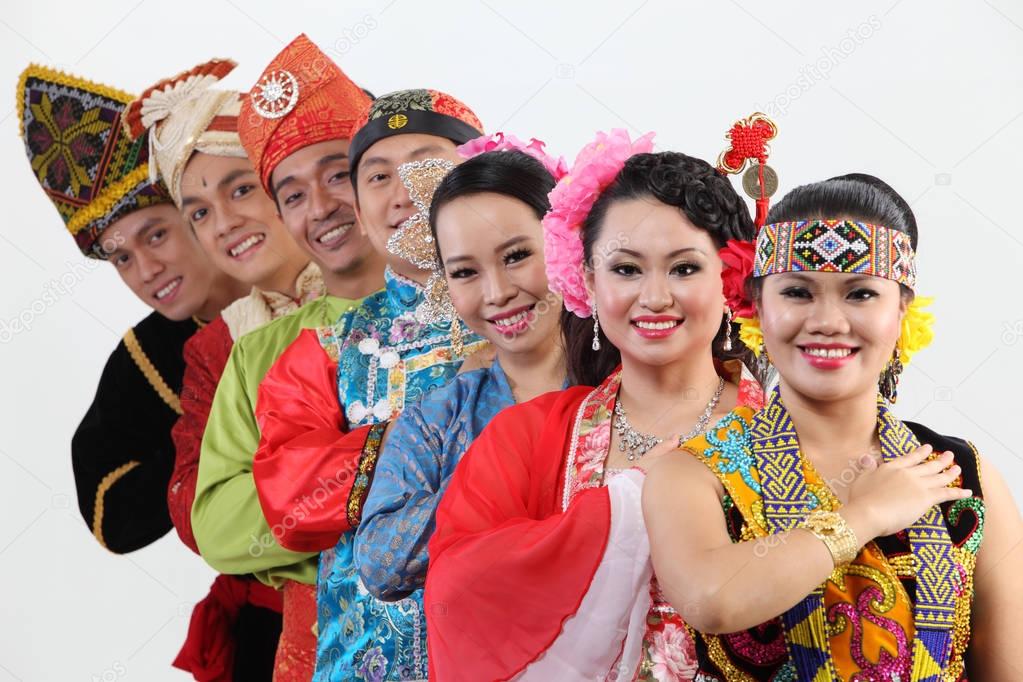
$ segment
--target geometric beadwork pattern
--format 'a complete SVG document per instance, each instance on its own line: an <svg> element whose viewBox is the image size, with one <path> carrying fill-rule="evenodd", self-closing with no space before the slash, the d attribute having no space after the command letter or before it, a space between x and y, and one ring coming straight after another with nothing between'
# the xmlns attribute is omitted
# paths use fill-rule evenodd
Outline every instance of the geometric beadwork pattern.
<svg viewBox="0 0 1023 682"><path fill-rule="evenodd" d="M756 247L753 277L799 271L852 273L883 277L914 288L916 280L916 265L911 239L908 234L882 226L847 220L803 220L765 225L759 232Z"/></svg>
<svg viewBox="0 0 1023 682"><path fill-rule="evenodd" d="M169 200L163 186L148 182L148 140L144 137L132 142L122 130L121 121L126 104L133 98L127 93L44 67L31 65L21 74L18 92L18 109L21 133L33 173L85 255L102 257L97 248L100 233L116 220L137 209Z"/></svg>
<svg viewBox="0 0 1023 682"><path fill-rule="evenodd" d="M951 651L951 636L957 598L957 575L950 537L939 508L935 506L907 530L916 567L916 597L913 605L914 631L912 680L937 681L947 665ZM813 507L805 477L804 464L794 426L780 396L779 389L774 389L765 408L754 418L751 439L764 502L764 512L770 533L779 533L796 528ZM825 671L832 676L829 636L826 632L824 603L819 588L783 615L793 660L801 679L815 679ZM920 444L912 431L890 413L880 397L878 403L878 433L882 457L888 461L912 452Z"/></svg>

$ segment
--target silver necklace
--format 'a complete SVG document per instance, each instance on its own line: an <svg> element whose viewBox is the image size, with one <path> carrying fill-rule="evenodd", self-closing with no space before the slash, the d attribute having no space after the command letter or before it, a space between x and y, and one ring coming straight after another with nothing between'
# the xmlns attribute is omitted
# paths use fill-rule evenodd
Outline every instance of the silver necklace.
<svg viewBox="0 0 1023 682"><path fill-rule="evenodd" d="M630 423L621 400L616 400L613 412L614 416L613 424L618 436L618 447L621 452L626 455L629 461L633 461L644 456L647 452L664 441L663 439L653 435L640 432L633 428ZM724 378L719 378L719 383L717 389L691 431L679 437L679 445L704 432L721 397L725 386Z"/></svg>

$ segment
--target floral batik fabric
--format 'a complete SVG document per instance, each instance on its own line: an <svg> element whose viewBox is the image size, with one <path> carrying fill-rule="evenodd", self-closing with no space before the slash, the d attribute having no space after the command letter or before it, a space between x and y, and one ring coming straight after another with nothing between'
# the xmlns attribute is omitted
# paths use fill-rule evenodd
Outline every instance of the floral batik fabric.
<svg viewBox="0 0 1023 682"><path fill-rule="evenodd" d="M385 290L364 300L363 305L341 317L333 333L320 335L325 348L336 347L338 396L350 429L377 424L381 427L371 429L358 466L348 504L353 529L357 525L376 464L384 422L397 417L405 407L417 403L427 391L443 386L456 375L463 358L453 351L450 322L424 323L416 312L425 300L423 287L387 269ZM427 678L426 626L420 589L401 601L383 602L371 595L363 584L354 560L354 529L343 533L335 547L321 553L317 587L317 609L319 634L315 680L319 682L338 680L414 680ZM486 342L466 332L463 355L480 350Z"/></svg>
<svg viewBox="0 0 1023 682"><path fill-rule="evenodd" d="M962 478L954 483L974 490L974 497L934 507L909 529L867 543L852 563L836 569L829 578L790 611L757 627L727 635L698 634L699 680L878 680L927 681L966 680L964 658L969 641L974 566L983 531L984 507L980 485L977 453L968 442L935 434L924 426L898 421L879 398L878 432L885 461L907 454L923 442L954 453ZM712 470L724 486L723 508L733 543L793 530L814 509L835 510L841 506L827 483L801 453L794 427L776 388L762 412L736 408L705 435L688 443L686 447Z"/></svg>

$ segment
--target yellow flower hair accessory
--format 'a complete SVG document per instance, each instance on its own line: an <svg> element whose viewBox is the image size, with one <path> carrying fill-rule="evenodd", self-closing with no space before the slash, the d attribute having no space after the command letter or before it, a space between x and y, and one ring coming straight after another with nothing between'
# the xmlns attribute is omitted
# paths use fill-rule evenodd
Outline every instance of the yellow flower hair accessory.
<svg viewBox="0 0 1023 682"><path fill-rule="evenodd" d="M759 358L764 346L763 338L763 334L759 324L759 320L755 317L751 318L745 317L735 317L732 321L740 325L739 334L739 340L753 352L755 357Z"/></svg>
<svg viewBox="0 0 1023 682"><path fill-rule="evenodd" d="M917 296L908 306L902 321L900 334L896 346L899 352L899 359L903 364L907 364L915 353L931 344L934 336L933 329L935 315L922 309L930 306L934 301L933 297L925 297Z"/></svg>

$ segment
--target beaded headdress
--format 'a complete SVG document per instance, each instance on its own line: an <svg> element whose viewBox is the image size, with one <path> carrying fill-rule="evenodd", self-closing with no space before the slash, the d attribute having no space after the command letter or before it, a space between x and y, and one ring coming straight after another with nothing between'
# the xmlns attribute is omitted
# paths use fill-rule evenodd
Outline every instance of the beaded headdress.
<svg viewBox="0 0 1023 682"><path fill-rule="evenodd" d="M104 248L100 235L113 223L132 212L153 205L171 202L164 184L150 179L148 141L144 137L133 141L122 129L122 117L133 96L120 90L37 65L30 65L21 74L18 87L19 130L35 177L53 204L84 255L104 259L114 248Z"/></svg>
<svg viewBox="0 0 1023 682"><path fill-rule="evenodd" d="M162 80L145 90L127 109L124 126L130 136L139 137L148 131L151 155L151 178L159 172L177 205L181 203L181 177L193 153L200 152L213 155L245 158L246 154L237 132L240 96L237 91L212 88L238 65L232 60L214 59L167 79Z"/></svg>
<svg viewBox="0 0 1023 682"><path fill-rule="evenodd" d="M326 141L351 139L356 129L360 116L371 103L371 98L342 71L333 60L302 33L288 45L271 61L242 102L238 129L242 142L268 194L273 196L269 183L271 174L281 161L300 149Z"/></svg>
<svg viewBox="0 0 1023 682"><path fill-rule="evenodd" d="M754 302L749 297L748 281L753 278L789 272L829 272L862 274L891 280L912 289L916 286L917 270L911 238L908 234L880 225L841 219L812 219L765 224L768 198L777 188L777 175L766 166L766 141L776 136L777 128L765 115L759 113L735 124L728 134L733 146L721 156L718 169L736 173L751 158L759 164L746 172L743 183L746 190L757 202L757 225L760 229L755 242L731 240L720 251L724 295L734 322L739 325L739 339L759 357L763 349L763 338ZM906 309L893 361L898 366L895 376L916 352L930 344L933 337L933 314L923 311L934 299L916 296ZM894 386L888 386L889 396L894 401Z"/></svg>

